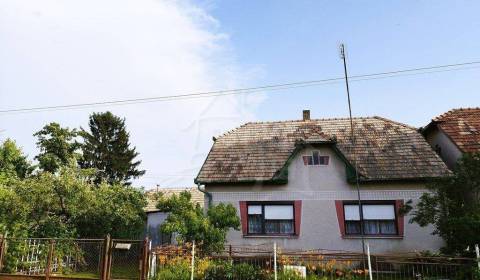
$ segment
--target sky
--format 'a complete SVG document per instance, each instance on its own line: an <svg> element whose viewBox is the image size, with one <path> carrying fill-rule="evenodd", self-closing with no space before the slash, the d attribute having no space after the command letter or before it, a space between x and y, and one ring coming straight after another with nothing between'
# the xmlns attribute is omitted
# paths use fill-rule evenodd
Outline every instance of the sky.
<svg viewBox="0 0 480 280"><path fill-rule="evenodd" d="M349 75L357 75L428 66L480 61L480 1L235 1L90 0L1 0L0 11L0 110L171 95L339 77L343 76L343 66L338 49L340 43L346 44ZM0 141L12 137L32 161L38 151L32 134L51 121L72 128L85 127L91 112L111 111L124 119L147 175L133 182L138 187L190 187L212 144L212 138L249 121L291 120L301 118L302 109L310 109L313 118L346 117L348 113L344 83L329 84L278 91L267 91L241 95L117 106L103 106L20 114L0 114ZM465 67L460 70L351 82L352 108L354 116L381 116L418 127L425 125L434 117L452 108L480 106L480 68Z"/></svg>

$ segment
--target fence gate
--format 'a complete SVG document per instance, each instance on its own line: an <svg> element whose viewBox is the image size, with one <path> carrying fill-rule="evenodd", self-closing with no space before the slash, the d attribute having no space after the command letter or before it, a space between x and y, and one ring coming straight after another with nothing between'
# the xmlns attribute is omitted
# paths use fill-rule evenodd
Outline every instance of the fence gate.
<svg viewBox="0 0 480 280"><path fill-rule="evenodd" d="M112 239L108 236L104 239L72 239L50 238L3 238L0 234L0 280L22 279L39 280L81 279L116 280L146 280L149 261L149 243L148 239L142 240L130 240Z"/></svg>
<svg viewBox="0 0 480 280"><path fill-rule="evenodd" d="M112 239L111 244L109 258L110 258L109 273L110 279L126 279L145 280L148 267L148 240L128 240Z"/></svg>

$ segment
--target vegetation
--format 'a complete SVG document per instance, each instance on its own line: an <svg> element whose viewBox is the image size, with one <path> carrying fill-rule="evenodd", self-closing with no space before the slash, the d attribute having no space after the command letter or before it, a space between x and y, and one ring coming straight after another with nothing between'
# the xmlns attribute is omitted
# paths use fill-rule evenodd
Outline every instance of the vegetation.
<svg viewBox="0 0 480 280"><path fill-rule="evenodd" d="M62 167L57 174L42 172L23 180L17 179L10 179L8 184L0 184L0 232L7 232L17 237L25 236L42 237L102 237L109 233L116 237L131 237L138 236L143 230L143 207L147 204L141 191L128 186L102 184L98 186L91 182L92 171L83 170L73 167Z"/></svg>
<svg viewBox="0 0 480 280"><path fill-rule="evenodd" d="M63 128L57 123L52 122L52 123L46 125L39 131L34 134L37 139L37 146L41 152L34 158L39 161L39 168L44 171L55 173L61 166L65 166L77 161L80 157L79 149L81 144L76 140L78 133L75 129Z"/></svg>
<svg viewBox="0 0 480 280"><path fill-rule="evenodd" d="M434 233L442 237L445 242L445 246L442 251L449 254L465 254L467 248L473 249L475 244L480 244L480 154L466 154L459 161L453 175L434 182L429 187L432 193L425 193L421 198L415 208L411 209L411 205L406 210L413 210L411 222L415 222L422 226L433 225L435 229Z"/></svg>
<svg viewBox="0 0 480 280"><path fill-rule="evenodd" d="M178 243L184 243L196 241L199 249L206 253L223 250L227 232L231 228L239 230L240 221L237 215L236 210L232 205L220 203L219 205L210 206L206 214L199 204L194 204L191 200L191 194L185 191L178 195L173 195L167 198L162 196L159 197L157 207L160 211L169 213L165 222L161 227L162 232L168 234L176 233Z"/></svg>
<svg viewBox="0 0 480 280"><path fill-rule="evenodd" d="M211 280L232 280L236 279L249 280L274 280L274 273L271 267L263 267L261 262L244 263L246 262L237 263L232 260L213 259L209 257L200 257L195 259L194 279ZM304 278L296 272L285 268L286 263L279 262L279 269L277 275L279 280L300 280L304 279L311 280L343 279L354 280L364 279L368 277L364 270L352 270L348 268L344 262L334 260L330 261L319 260L318 262L309 260L309 265L305 265L307 269L307 276ZM190 279L191 274L191 257L184 255L160 262L156 279L167 279L186 280ZM303 265L300 261L296 265Z"/></svg>
<svg viewBox="0 0 480 280"><path fill-rule="evenodd" d="M33 172L34 168L22 151L16 144L13 140L7 138L0 146L0 182L9 178L18 178L22 179L27 177Z"/></svg>
<svg viewBox="0 0 480 280"><path fill-rule="evenodd" d="M0 144L0 235L8 232L9 236L22 237L64 237L87 238L104 237L107 233L116 238L136 238L143 232L145 216L143 209L147 202L142 190L130 186L129 179L140 176L144 171L137 170L140 161L131 162L139 154L130 148L129 137L123 120L108 112L95 114L90 117L90 126L91 134L82 129L81 134L85 141L80 144L77 130L62 127L57 123L50 123L34 134L40 153L34 157L38 162L38 166L33 166L14 141L8 139Z"/></svg>
<svg viewBox="0 0 480 280"><path fill-rule="evenodd" d="M131 183L129 179L137 178L146 172L137 168L142 161L134 161L138 154L135 147L131 148L129 140L129 133L126 131L125 120L118 117L109 112L103 113L95 113L90 116L89 125L89 131L82 128L80 134L83 139L82 149L83 155L80 161L81 168L94 168L98 171L95 177L95 182L98 183L105 181L111 184L122 184L127 185Z"/></svg>

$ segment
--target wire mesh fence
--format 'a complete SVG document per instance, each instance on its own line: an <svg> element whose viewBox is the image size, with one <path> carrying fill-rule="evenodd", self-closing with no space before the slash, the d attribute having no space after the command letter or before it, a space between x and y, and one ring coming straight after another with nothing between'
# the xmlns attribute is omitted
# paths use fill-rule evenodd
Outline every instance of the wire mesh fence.
<svg viewBox="0 0 480 280"><path fill-rule="evenodd" d="M383 280L392 279L405 280L409 279L416 280L457 280L478 279L477 259L439 256L426 256L419 253L406 253L391 255L370 255L370 271L368 263L369 256L354 252L325 250L287 250L280 248L275 250L273 244L267 244L256 246L227 246L220 252L213 254L207 254L196 248L192 263L192 246L188 244L184 246L161 246L152 250L150 270L150 277L157 280L172 279L191 279L193 270L193 279L200 279L204 280L217 279L253 280L286 279L294 280L299 279L319 280L338 279L376 279Z"/></svg>
<svg viewBox="0 0 480 280"><path fill-rule="evenodd" d="M320 250L290 250L279 248L273 244L266 244L251 246L242 246L228 245L219 252L214 253L203 251L190 244L183 246L168 245L151 249L148 240L129 240L107 239L82 239L0 238L0 280L13 275L34 276L49 278L119 279L186 280L191 278L201 280L227 279L238 280L290 280L305 279L314 280L347 279L406 280L460 280L479 280L478 259L442 256L431 256L419 253L385 254L366 254L344 251Z"/></svg>
<svg viewBox="0 0 480 280"><path fill-rule="evenodd" d="M65 239L6 238L3 242L2 250L3 256L2 264L0 272L5 273L25 275L57 275L80 276L93 278L100 277L101 259L104 243L102 239L83 239L79 240Z"/></svg>
<svg viewBox="0 0 480 280"><path fill-rule="evenodd" d="M106 279L146 279L146 270L148 262L148 243L144 240L124 240L107 238L103 239L59 239L37 238L0 238L0 279L8 279L13 276L34 276L41 279L58 278Z"/></svg>

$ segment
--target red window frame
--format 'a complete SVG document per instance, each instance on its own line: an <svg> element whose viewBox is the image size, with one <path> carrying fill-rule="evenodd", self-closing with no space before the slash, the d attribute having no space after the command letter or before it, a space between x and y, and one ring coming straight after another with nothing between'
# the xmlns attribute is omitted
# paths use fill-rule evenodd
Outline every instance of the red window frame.
<svg viewBox="0 0 480 280"><path fill-rule="evenodd" d="M302 201L298 200L293 201L239 201L242 232L244 236L260 236L258 237L265 236L300 236L301 217ZM294 217L293 221L294 225L294 234L280 234L274 233L276 234L266 233L268 234L262 233L248 233L248 205L293 205Z"/></svg>

